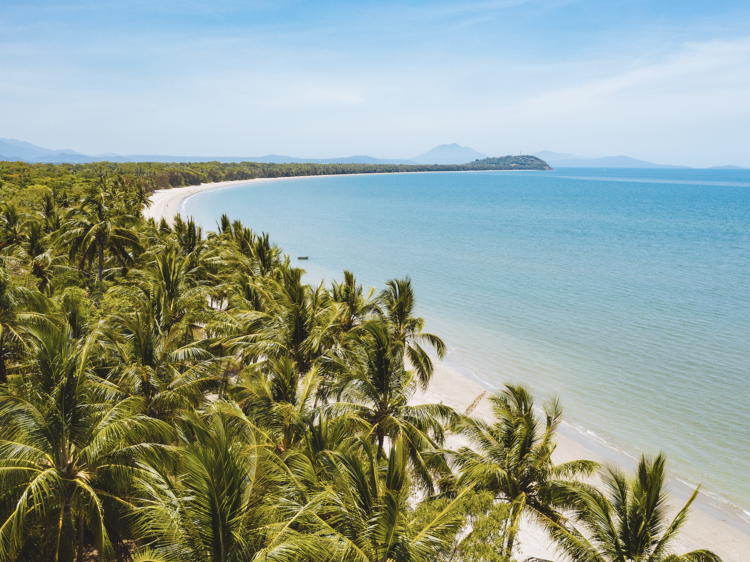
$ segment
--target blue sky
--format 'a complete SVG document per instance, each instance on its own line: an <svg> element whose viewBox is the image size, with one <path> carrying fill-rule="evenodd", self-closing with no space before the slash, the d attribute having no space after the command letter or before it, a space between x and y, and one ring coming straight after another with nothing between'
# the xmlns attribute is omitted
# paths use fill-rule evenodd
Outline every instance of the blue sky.
<svg viewBox="0 0 750 562"><path fill-rule="evenodd" d="M746 1L608 1L348 2L120 1L57 2L4 0L0 12L0 137L18 138L51 148L71 148L87 153L257 156L272 153L316 158L363 154L381 157L410 157L441 143L457 142L491 155L548 150L591 156L624 154L657 162L703 166L731 163L750 167L750 4Z"/></svg>

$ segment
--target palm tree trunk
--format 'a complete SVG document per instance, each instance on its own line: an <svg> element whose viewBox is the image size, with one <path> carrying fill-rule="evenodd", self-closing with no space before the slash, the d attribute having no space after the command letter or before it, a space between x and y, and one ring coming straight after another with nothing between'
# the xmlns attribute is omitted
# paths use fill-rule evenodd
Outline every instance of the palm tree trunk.
<svg viewBox="0 0 750 562"><path fill-rule="evenodd" d="M64 562L72 561L74 558L74 542L73 538L74 530L71 513L71 506L69 501L63 499L62 517L61 526L58 532L57 549L57 560Z"/></svg>
<svg viewBox="0 0 750 562"><path fill-rule="evenodd" d="M4 351L4 347L5 331L0 324L0 384L4 384L7 383L7 378L6 365Z"/></svg>
<svg viewBox="0 0 750 562"><path fill-rule="evenodd" d="M102 238L98 236L98 280L101 284L103 277L103 258L104 242Z"/></svg>
<svg viewBox="0 0 750 562"><path fill-rule="evenodd" d="M84 538L85 524L83 513L79 514L78 529L78 534L77 547L76 562L83 562Z"/></svg>
<svg viewBox="0 0 750 562"><path fill-rule="evenodd" d="M378 445L377 460L379 461L381 460L383 456L384 444L384 435L379 433L378 438Z"/></svg>
<svg viewBox="0 0 750 562"><path fill-rule="evenodd" d="M515 506L511 506L510 512L508 518L508 524L506 535L506 542L503 554L504 557L511 559L513 549L522 511Z"/></svg>

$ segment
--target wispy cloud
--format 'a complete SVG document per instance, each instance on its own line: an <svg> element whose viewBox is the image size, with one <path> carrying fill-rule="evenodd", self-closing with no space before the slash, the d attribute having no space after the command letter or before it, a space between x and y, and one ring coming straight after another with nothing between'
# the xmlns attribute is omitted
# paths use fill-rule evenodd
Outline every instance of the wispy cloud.
<svg viewBox="0 0 750 562"><path fill-rule="evenodd" d="M623 152L645 158L695 165L716 163L718 146L723 157L747 163L745 133L750 125L750 36L730 41L716 40L698 43L688 43L659 61L622 69L605 77L589 79L573 86L548 90L505 108L514 116L514 127L524 122L530 124L530 130L551 145L574 151L604 155ZM526 143L534 141L526 135Z"/></svg>
<svg viewBox="0 0 750 562"><path fill-rule="evenodd" d="M750 21L746 8L729 0L717 0L708 16L704 6L691 8L666 0L658 5L640 0L522 0L462 2L225 2L217 7L199 0L178 4L165 0L129 3L56 3L34 0L8 9L0 31L0 136L17 137L52 146L69 146L87 152L202 154L240 154L287 153L314 157L364 153L380 156L402 156L422 152L439 142L458 142L491 154L548 149L597 155L624 153L652 160L691 164L750 163L743 147L750 120L750 38L740 33Z"/></svg>

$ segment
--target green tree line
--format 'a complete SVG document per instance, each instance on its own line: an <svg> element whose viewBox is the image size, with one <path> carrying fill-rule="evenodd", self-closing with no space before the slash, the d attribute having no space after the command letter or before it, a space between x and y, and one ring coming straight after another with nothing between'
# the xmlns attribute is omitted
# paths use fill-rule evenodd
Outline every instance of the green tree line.
<svg viewBox="0 0 750 562"><path fill-rule="evenodd" d="M506 385L490 398L494 417L487 420L437 404L415 404L415 393L430 386L435 361L445 353L445 343L415 314L415 292L409 279L391 279L380 291L364 289L348 270L329 287L302 283L302 272L268 237L224 215L207 234L190 219L176 218L173 225L141 217L149 198L147 169L119 175L92 168L53 176L58 167L33 168L43 172L24 186L13 173L0 206L0 561L181 561L508 562L516 559L524 536L521 521L532 520L542 527L569 560L599 562L717 562L719 557L705 549L677 555L672 548L698 490L674 517L668 517L664 456L642 458L634 475L584 460L556 464L552 457L563 408L557 399L538 405L524 385Z"/></svg>
<svg viewBox="0 0 750 562"><path fill-rule="evenodd" d="M245 162L237 163L204 162L198 163L113 163L103 162L92 164L32 164L21 162L0 162L0 179L6 196L22 194L29 186L38 188L26 194L34 196L40 185L55 190L79 190L96 182L98 177L104 175L116 175L128 184L141 186L147 191L194 185L204 183L267 178L325 175L421 172L429 171L512 170L546 170L551 168L543 161L533 156L509 156L497 158L489 158L462 165L406 165L384 164L320 164L312 163L276 164Z"/></svg>

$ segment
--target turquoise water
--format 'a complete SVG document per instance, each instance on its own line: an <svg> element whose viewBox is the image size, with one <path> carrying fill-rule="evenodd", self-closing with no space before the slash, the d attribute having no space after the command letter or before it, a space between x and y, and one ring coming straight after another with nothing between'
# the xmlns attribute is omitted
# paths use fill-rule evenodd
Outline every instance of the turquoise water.
<svg viewBox="0 0 750 562"><path fill-rule="evenodd" d="M668 170L574 170L550 172L409 174L307 178L206 191L185 200L183 214L192 214L204 228L212 230L223 211L273 238L313 280L341 278L341 269L350 268L365 285L381 286L387 278L411 275L428 330L441 335L451 348L449 363L484 382L524 381L540 396L560 395L569 421L594 437L629 453L666 451L673 471L750 511L750 195L750 171ZM309 262L295 261L299 255L310 255Z"/></svg>

